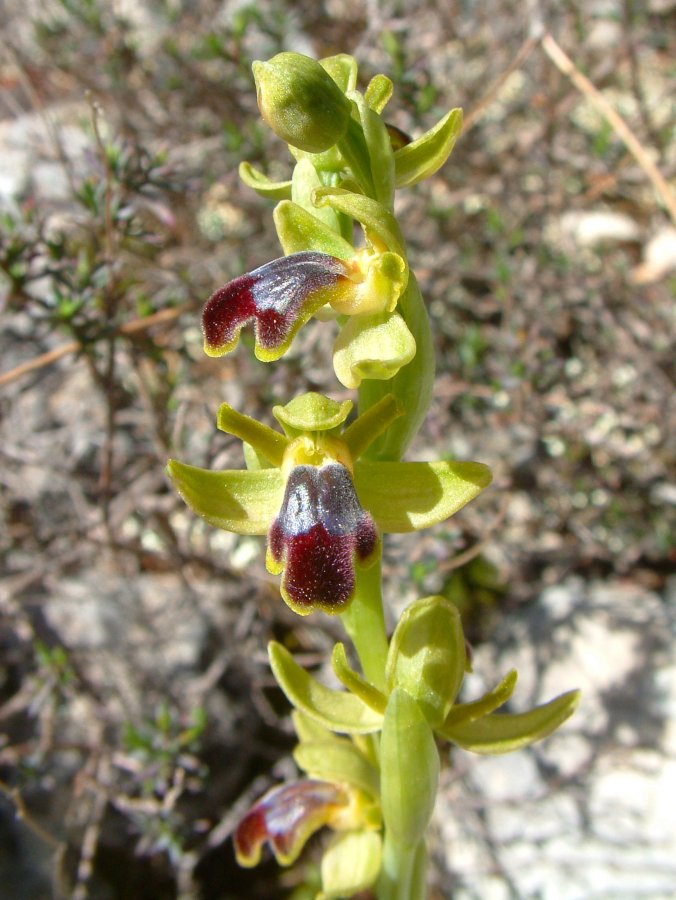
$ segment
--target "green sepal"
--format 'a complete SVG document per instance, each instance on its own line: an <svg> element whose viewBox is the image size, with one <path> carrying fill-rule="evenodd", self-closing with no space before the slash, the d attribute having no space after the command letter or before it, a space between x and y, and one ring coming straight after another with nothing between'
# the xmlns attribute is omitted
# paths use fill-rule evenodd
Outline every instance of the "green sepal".
<svg viewBox="0 0 676 900"><path fill-rule="evenodd" d="M289 200L284 200L274 209L273 216L279 240L285 255L309 250L322 252L347 261L354 256L355 251L353 246L336 232L330 228L315 215Z"/></svg>
<svg viewBox="0 0 676 900"><path fill-rule="evenodd" d="M497 686L475 701L454 705L445 719L443 727L449 727L475 721L480 718L493 712L505 703L511 696L517 681L517 671L513 669L507 674Z"/></svg>
<svg viewBox="0 0 676 900"><path fill-rule="evenodd" d="M272 413L290 438L296 437L303 433L325 431L329 431L340 427L346 420L353 406L352 401L348 400L339 402L316 392L309 392L294 398L284 406L280 405L273 407Z"/></svg>
<svg viewBox="0 0 676 900"><path fill-rule="evenodd" d="M382 532L403 533L428 527L447 519L480 493L491 481L490 468L478 462L441 461L435 462L369 462L361 460L355 464L354 483L361 505L369 511Z"/></svg>
<svg viewBox="0 0 676 900"><path fill-rule="evenodd" d="M393 93L393 82L386 76L382 74L376 74L370 81L366 89L364 96L367 104L375 113L380 114L388 103Z"/></svg>
<svg viewBox="0 0 676 900"><path fill-rule="evenodd" d="M324 223L326 227L337 233L339 232L339 223L338 214L333 210L327 207L321 209L314 207L311 199L315 190L323 185L314 165L306 155L299 159L294 168L292 180L291 200L299 206Z"/></svg>
<svg viewBox="0 0 676 900"><path fill-rule="evenodd" d="M357 60L348 54L342 53L320 59L319 63L343 92L354 90L357 82L358 71Z"/></svg>
<svg viewBox="0 0 676 900"><path fill-rule="evenodd" d="M303 742L297 745L293 752L293 757L298 767L310 777L339 784L347 784L364 791L373 799L377 799L379 794L379 780L378 773L358 750L349 738L341 738L334 736L332 740L313 742Z"/></svg>
<svg viewBox="0 0 676 900"><path fill-rule="evenodd" d="M334 739L338 740L339 738L322 725L299 710L293 708L291 715L294 728L300 742L321 742Z"/></svg>
<svg viewBox="0 0 676 900"><path fill-rule="evenodd" d="M359 388L359 410L367 409L375 404L387 393L393 393L402 406L404 413L369 449L367 456L371 459L399 460L417 433L424 419L431 400L434 381L435 355L428 315L413 272L409 272L408 285L398 301L398 309L415 341L416 353L412 361L400 369L389 382L366 379Z"/></svg>
<svg viewBox="0 0 676 900"><path fill-rule="evenodd" d="M368 890L375 882L381 869L382 859L382 840L378 831L351 831L339 834L334 837L322 857L321 866L322 890L317 896L317 900L338 900L342 898L352 897Z"/></svg>
<svg viewBox="0 0 676 900"><path fill-rule="evenodd" d="M218 410L217 419L217 425L218 429L239 438L250 445L270 463L275 466L280 466L283 458L284 452L290 443L286 436L253 418L238 412L227 403L223 403Z"/></svg>
<svg viewBox="0 0 676 900"><path fill-rule="evenodd" d="M239 166L239 176L242 182L255 191L261 196L268 199L276 200L291 199L291 188L292 184L291 180L277 182L270 180L264 173L254 168L249 162L242 162Z"/></svg>
<svg viewBox="0 0 676 900"><path fill-rule="evenodd" d="M212 525L238 534L249 535L262 535L266 534L281 505L284 488L284 479L279 469L262 469L257 471L239 470L208 470L187 465L171 459L167 466L167 472L179 494L190 508Z"/></svg>
<svg viewBox="0 0 676 900"><path fill-rule="evenodd" d="M402 688L395 688L390 695L382 726L381 745L381 807L386 828L395 843L405 848L413 847L423 839L432 814L437 791L439 771L439 758L432 731L417 703Z"/></svg>
<svg viewBox="0 0 676 900"><path fill-rule="evenodd" d="M349 449L353 459L357 459L380 434L388 428L393 421L401 415L403 411L393 395L389 394L384 397L375 405L357 417L342 433L341 437Z"/></svg>
<svg viewBox="0 0 676 900"><path fill-rule="evenodd" d="M349 693L328 688L317 681L295 662L291 654L281 645L272 641L268 648L271 667L276 680L292 705L327 728L340 733L357 734L373 733L381 729L383 717L375 712L356 696Z"/></svg>
<svg viewBox="0 0 676 900"><path fill-rule="evenodd" d="M319 207L326 205L353 218L362 225L368 242L379 252L389 250L396 253L406 261L406 246L398 223L393 214L381 203L369 197L339 188L318 188L314 195L314 204Z"/></svg>
<svg viewBox="0 0 676 900"><path fill-rule="evenodd" d="M387 703L387 699L385 695L349 666L345 649L343 643L338 643L333 647L331 662L335 675L348 691L358 697L372 709L383 716Z"/></svg>
<svg viewBox="0 0 676 900"><path fill-rule="evenodd" d="M458 108L451 111L445 116L431 129L419 138L398 150L394 154L395 179L397 188L412 186L435 173L447 160L462 129L463 119L462 110Z"/></svg>
<svg viewBox="0 0 676 900"><path fill-rule="evenodd" d="M247 469L252 471L256 471L275 467L257 450L250 444L245 441L242 446L245 464Z"/></svg>
<svg viewBox="0 0 676 900"><path fill-rule="evenodd" d="M573 714L579 702L580 692L575 690L563 694L551 701L527 712L518 714L498 713L488 715L474 721L449 726L445 725L437 729L438 734L466 750L480 754L502 754L523 748L549 735Z"/></svg>
<svg viewBox="0 0 676 900"><path fill-rule="evenodd" d="M397 312L379 312L350 317L341 330L334 344L333 357L334 370L339 381L347 388L356 388L366 379L389 380L417 354L415 341L402 317Z"/></svg>
<svg viewBox="0 0 676 900"><path fill-rule="evenodd" d="M369 156L371 173L375 191L375 198L390 210L393 203L395 183L395 176L392 147L388 131L385 124L378 113L373 111L363 96L355 90L350 96L357 106Z"/></svg>
<svg viewBox="0 0 676 900"><path fill-rule="evenodd" d="M414 602L404 610L391 639L386 668L386 689L391 692L395 687L402 688L415 700L431 727L437 727L444 722L462 685L465 669L465 641L459 613L455 605L442 596L432 596Z"/></svg>

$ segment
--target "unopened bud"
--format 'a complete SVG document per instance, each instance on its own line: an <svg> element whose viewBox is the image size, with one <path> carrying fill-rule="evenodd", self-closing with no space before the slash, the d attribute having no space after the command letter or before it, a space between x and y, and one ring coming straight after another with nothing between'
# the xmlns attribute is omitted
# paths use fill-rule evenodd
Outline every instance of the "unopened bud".
<svg viewBox="0 0 676 900"><path fill-rule="evenodd" d="M266 62L253 62L253 72L256 84L258 104L263 118L276 134L290 145L307 152L316 153L324 152L335 145L347 129L351 113L350 102L330 76L318 62L306 56L292 52L282 52Z"/></svg>

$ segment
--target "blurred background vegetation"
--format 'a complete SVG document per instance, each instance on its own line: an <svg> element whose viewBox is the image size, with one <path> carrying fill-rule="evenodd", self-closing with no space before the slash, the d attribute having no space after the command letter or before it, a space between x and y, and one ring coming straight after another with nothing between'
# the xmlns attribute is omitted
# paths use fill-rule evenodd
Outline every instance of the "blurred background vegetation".
<svg viewBox="0 0 676 900"><path fill-rule="evenodd" d="M461 606L475 647L489 641L500 622L567 577L636 585L664 598L674 562L674 305L676 237L667 199L584 91L559 69L540 38L548 32L629 124L645 156L668 179L674 176L674 3L668 0L410 1L158 0L4 0L0 47L0 499L2 510L0 600L0 870L8 898L215 898L283 897L312 877L311 866L289 877L267 864L250 873L237 870L227 836L248 804L274 782L293 775L286 707L266 668L265 643L271 636L286 642L306 665L321 665L339 629L327 616L300 621L286 609L264 568L262 542L217 533L189 514L167 484L162 470L169 455L209 468L241 465L239 444L215 430L214 413L222 401L270 422L270 407L310 388L344 399L326 362L333 337L330 324L305 329L282 364L266 368L244 346L222 361L203 356L198 315L205 300L221 283L279 254L269 204L238 183L237 164L246 159L275 177L291 171L286 149L259 121L250 65L288 48L317 56L349 51L360 64L360 88L381 71L395 82L388 120L415 137L451 107L463 106L467 124L450 161L437 176L399 197L398 213L431 314L439 365L434 403L411 456L476 458L495 468L495 486L457 518L425 535L392 539L386 546L387 595L393 610L422 593L445 592ZM456 896L453 876L438 853L438 897Z"/></svg>

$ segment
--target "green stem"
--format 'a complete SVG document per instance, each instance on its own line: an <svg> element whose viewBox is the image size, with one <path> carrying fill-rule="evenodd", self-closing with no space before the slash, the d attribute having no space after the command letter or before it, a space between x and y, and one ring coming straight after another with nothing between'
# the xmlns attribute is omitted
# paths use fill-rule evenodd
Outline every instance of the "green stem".
<svg viewBox="0 0 676 900"><path fill-rule="evenodd" d="M424 841L411 847L399 845L392 840L386 832L383 850L382 868L376 891L378 900L425 900L427 895L426 888L426 849Z"/></svg>
<svg viewBox="0 0 676 900"><path fill-rule="evenodd" d="M388 649L388 643L385 626L381 592L381 564L379 560L367 569L356 569L356 591L354 599L346 611L341 616L344 626L357 651L365 677L380 690L385 689L385 667Z"/></svg>

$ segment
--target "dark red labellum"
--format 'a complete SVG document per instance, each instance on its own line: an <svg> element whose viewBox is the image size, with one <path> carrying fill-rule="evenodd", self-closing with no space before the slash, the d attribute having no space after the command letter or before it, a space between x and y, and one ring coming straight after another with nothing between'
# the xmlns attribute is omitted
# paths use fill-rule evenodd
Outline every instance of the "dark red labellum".
<svg viewBox="0 0 676 900"><path fill-rule="evenodd" d="M340 278L346 277L348 269L345 263L330 255L314 251L304 251L274 260L233 280L215 292L207 302L203 314L203 329L207 347L215 355L232 349L243 326L253 319L257 346L268 352L283 351L297 330L325 301L319 291L335 285Z"/></svg>
<svg viewBox="0 0 676 900"><path fill-rule="evenodd" d="M317 606L328 612L338 612L345 608L353 596L355 586L354 559L363 562L374 553L378 540L377 529L370 515L360 506L349 470L340 463L334 462L322 466L300 465L293 469L288 479L281 509L269 532L269 551L275 563L285 565L281 591L291 606L303 613Z"/></svg>

